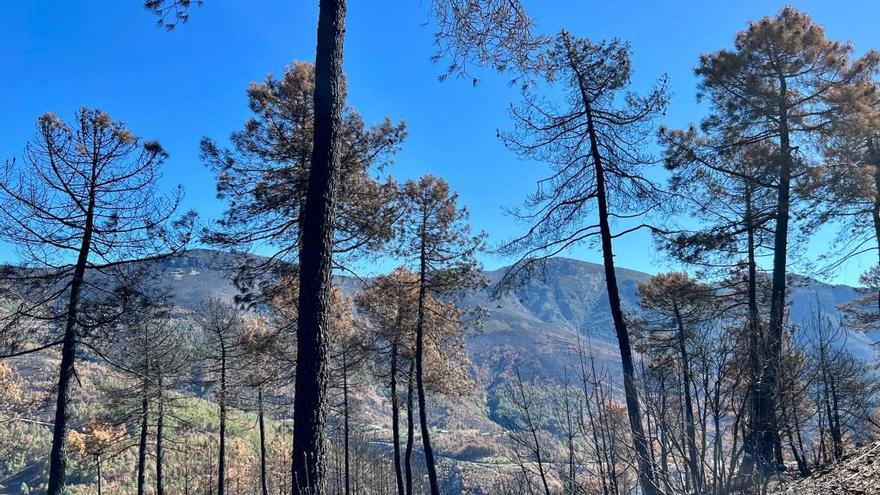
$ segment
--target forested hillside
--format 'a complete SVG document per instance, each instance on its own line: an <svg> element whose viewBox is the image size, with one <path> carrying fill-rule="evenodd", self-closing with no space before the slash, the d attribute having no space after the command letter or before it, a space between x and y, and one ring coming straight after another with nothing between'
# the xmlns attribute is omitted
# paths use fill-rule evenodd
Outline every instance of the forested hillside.
<svg viewBox="0 0 880 495"><path fill-rule="evenodd" d="M113 3L88 12L100 21L62 23L55 15L80 15L82 6L15 5L9 71L20 88L8 87L12 123L32 100L58 105L81 93L109 105L113 113L87 105L38 114L32 133L6 152L0 184L0 494L313 495L345 494L742 495L826 490L830 493L880 493L872 478L880 429L880 380L876 348L880 330L880 52L841 37L840 26L865 23L850 11L827 12L835 31L796 5L751 13L719 42L714 36L743 6L669 7L657 16L705 17L688 43L692 82L654 70L679 61L641 59L628 41L600 31L655 29L649 5L633 0L626 25L563 13L578 6L511 0L431 0L414 20L407 9L319 0L314 48L291 23L307 19L279 1L246 7L209 0L144 0L133 4L161 28L139 32ZM400 61L423 42L400 38L376 51L378 35L407 23L421 25L433 54L423 68ZM280 58L246 85L237 70ZM144 86L173 100L128 98L126 90ZM668 32L649 42L680 50L680 32ZM238 80L237 112L225 96L217 88ZM83 80L80 49L100 55ZM687 88L698 101L681 111L675 92ZM279 25L295 53L275 53ZM481 95L463 105L440 87ZM471 141L474 128L494 134L493 144ZM165 136L185 151L178 160L161 143ZM522 191L515 203L495 204L510 191ZM455 125L438 125L434 113L455 118ZM44 77L17 79L35 66ZM34 78L55 89L33 92ZM504 118L485 109L502 102ZM185 34L204 19L197 38ZM57 75L77 81L59 88ZM407 116L383 116L387 106ZM118 120L127 109L141 118ZM382 66L380 82L367 77Z"/></svg>

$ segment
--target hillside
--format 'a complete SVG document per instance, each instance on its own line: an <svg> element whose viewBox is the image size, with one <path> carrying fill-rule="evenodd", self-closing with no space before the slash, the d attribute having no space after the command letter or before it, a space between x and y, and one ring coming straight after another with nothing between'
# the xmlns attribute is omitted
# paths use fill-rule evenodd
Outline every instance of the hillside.
<svg viewBox="0 0 880 495"><path fill-rule="evenodd" d="M500 474L514 470L504 427L508 423L500 407L507 382L505 376L515 363L529 378L545 383L559 383L577 357L578 345L594 355L599 366L615 378L620 368L616 341L608 312L603 271L600 265L558 257L549 261L545 278L531 280L512 292L495 299L486 291L468 296L465 303L480 306L487 311L480 327L471 332L466 344L476 381L472 394L454 398L432 397L430 417L435 420L435 446L448 489L456 491L487 485ZM239 264L243 255L207 250L194 250L176 259L150 262L149 271L173 289L173 303L183 309L194 310L209 296L231 301L237 292L230 279L233 268ZM357 395L359 405L354 420L369 442L381 451L390 451L390 410L386 392L369 388ZM832 286L810 279L798 278L791 291L793 319L806 319L817 301L825 313L836 317L836 306L854 297L854 289L843 286ZM42 377L31 381L43 395L49 391L52 376L49 366L55 358L49 354L16 359L16 367L23 376ZM650 274L620 268L618 276L625 309L636 310L638 284L648 279ZM850 334L848 342L850 349L862 356L871 356L869 336ZM87 365L90 382L105 380L113 373L96 360ZM349 279L341 281L348 292L358 291L358 282ZM500 277L502 269L485 273L488 279L493 282ZM27 479L29 472L17 474L14 480ZM91 398L85 397L82 408L89 409ZM283 420L286 415L282 409L277 415Z"/></svg>

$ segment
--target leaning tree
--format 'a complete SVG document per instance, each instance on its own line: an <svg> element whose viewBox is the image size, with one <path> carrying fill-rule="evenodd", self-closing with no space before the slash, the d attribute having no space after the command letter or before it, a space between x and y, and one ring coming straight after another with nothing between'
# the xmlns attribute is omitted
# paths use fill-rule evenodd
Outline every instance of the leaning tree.
<svg viewBox="0 0 880 495"><path fill-rule="evenodd" d="M505 285L540 268L544 260L579 244L598 241L603 255L607 293L622 360L627 411L638 464L640 484L645 494L657 493L648 446L641 418L630 339L623 313L614 265L613 240L627 233L648 226L627 221L660 206L660 191L644 171L654 161L645 152L646 140L651 134L651 121L664 111L668 98L664 80L643 97L627 92L631 75L629 46L616 40L600 43L577 38L562 30L547 53L546 83L563 97L559 103L534 88L524 90L524 102L510 111L517 129L502 136L506 145L522 157L549 163L553 174L539 182L537 191L528 198L523 209L513 211L514 215L532 225L527 232L502 246L502 252L519 256L520 260L509 269L501 281ZM615 220L622 224L618 232L611 230Z"/></svg>
<svg viewBox="0 0 880 495"><path fill-rule="evenodd" d="M180 189L168 196L157 193L157 183L166 155L157 141L142 141L103 111L81 108L70 125L49 112L38 119L36 136L26 145L24 162L8 165L0 182L0 236L18 249L18 266L5 266L2 273L3 294L14 304L4 315L3 344L18 342L16 330L37 325L45 341L29 350L14 349L14 355L61 345L61 356L49 473L48 494L56 495L64 491L66 462L65 449L77 355L84 347L99 353L93 344L103 331L116 328L142 303L147 302L143 265L135 262L169 256L183 250L192 229L193 213L173 220L181 197Z"/></svg>

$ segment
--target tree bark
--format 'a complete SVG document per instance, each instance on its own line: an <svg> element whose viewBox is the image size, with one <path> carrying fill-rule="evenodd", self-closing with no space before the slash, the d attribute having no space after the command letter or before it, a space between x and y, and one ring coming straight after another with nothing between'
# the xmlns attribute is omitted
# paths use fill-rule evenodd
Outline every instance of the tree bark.
<svg viewBox="0 0 880 495"><path fill-rule="evenodd" d="M872 219L875 237L875 242L877 243L878 257L878 267L880 267L880 150L877 149L874 139L868 139L868 151L870 159L870 164L874 169L873 173L874 185L874 198L872 208ZM880 321L880 289L878 289L877 300L878 310L877 321Z"/></svg>
<svg viewBox="0 0 880 495"><path fill-rule="evenodd" d="M395 476L398 495L405 495L403 476L401 468L400 441L399 416L399 399L397 389L397 369L398 351L397 344L393 342L391 352L391 369L390 386L392 417L392 424L393 446Z"/></svg>
<svg viewBox="0 0 880 495"><path fill-rule="evenodd" d="M300 230L302 234L299 261L299 287L294 422L292 494L297 495L316 495L324 493L326 471L325 462L325 429L327 402L326 391L328 378L326 337L329 311L336 195L340 158L340 141L343 101L342 69L346 0L321 0L319 8L315 71L313 145L303 221Z"/></svg>
<svg viewBox="0 0 880 495"><path fill-rule="evenodd" d="M767 466L767 461L761 462L760 458L769 459L766 452L762 454L763 448L762 432L769 428L764 422L766 418L763 412L765 408L761 382L764 376L764 372L762 368L764 361L761 357L762 343L766 341L762 337L757 298L757 276L755 244L755 230L752 201L752 184L746 184L745 204L746 210L744 221L747 234L747 254L748 258L747 289L750 381L748 390L750 406L749 423L749 434L745 441L745 452L740 469L741 474L748 476L756 469L766 472L761 466Z"/></svg>
<svg viewBox="0 0 880 495"><path fill-rule="evenodd" d="M427 286L426 281L427 271L426 248L426 234L427 212L424 212L422 217L420 252L419 293L416 333L416 349L415 353L416 375L416 381L419 409L419 416L423 446L430 488L431 495L440 495L433 450L431 444L429 427L427 418L423 363L425 322L425 300L427 296Z"/></svg>
<svg viewBox="0 0 880 495"><path fill-rule="evenodd" d="M261 386L258 390L258 413L260 449L260 463L261 485L262 495L268 495L267 455L265 429L265 425L263 401L263 391Z"/></svg>
<svg viewBox="0 0 880 495"><path fill-rule="evenodd" d="M588 129L591 145L591 154L594 162L597 190L598 211L606 286L608 297L621 357L624 379L624 387L628 416L639 469L639 483L644 495L657 495L659 491L654 479L653 467L649 456L646 438L643 427L635 382L635 375L630 340L622 309L616 275L605 184L604 173L595 130L593 125L592 112L589 100L585 98L584 102L588 120Z"/></svg>
<svg viewBox="0 0 880 495"><path fill-rule="evenodd" d="M141 427L139 440L138 453L137 478L137 491L138 495L144 495L145 491L146 452L147 446L149 410L149 399L147 391L147 384L145 380L142 402L141 419Z"/></svg>
<svg viewBox="0 0 880 495"><path fill-rule="evenodd" d="M786 103L787 88L785 78L780 76L779 124L781 157L777 196L776 223L774 234L774 246L769 339L768 358L763 367L764 377L761 381L760 393L763 398L756 412L761 429L756 432L758 436L757 449L758 461L763 463L761 470L765 473L772 473L784 466L773 466L774 448L778 457L780 442L776 419L775 398L777 387L777 369L780 358L786 301L787 250L792 166L792 155Z"/></svg>
<svg viewBox="0 0 880 495"><path fill-rule="evenodd" d="M350 495L351 491L350 486L350 426L349 419L350 409L349 411L348 377L347 360L344 352L343 355L343 381L344 435L344 490L345 495Z"/></svg>
<svg viewBox="0 0 880 495"><path fill-rule="evenodd" d="M226 495L226 486L225 482L226 468L225 444L226 438L227 395L226 382L226 351L225 346L221 349L221 367L219 417L219 441L218 464L218 473L217 484L218 490L217 495Z"/></svg>
<svg viewBox="0 0 880 495"><path fill-rule="evenodd" d="M414 387L414 361L411 361L408 374L407 409L407 442L405 448L405 457L406 495L413 495L413 485L412 458L414 439L414 405L413 401Z"/></svg>
<svg viewBox="0 0 880 495"><path fill-rule="evenodd" d="M687 348L685 330L679 307L674 307L674 314L678 331L678 340L679 354L681 359L682 373L682 381L684 397L686 438L688 451L688 465L696 493L701 493L703 484L701 474L699 468L696 440L695 420L692 399L692 383L689 354Z"/></svg>
<svg viewBox="0 0 880 495"><path fill-rule="evenodd" d="M95 201L95 180L94 171L89 192L89 202L87 208L83 237L72 279L63 339L53 435L50 457L49 477L47 495L61 495L65 487L67 426L68 410L71 397L71 381L74 377L77 339L76 322L79 301L90 251L93 228Z"/></svg>
<svg viewBox="0 0 880 495"><path fill-rule="evenodd" d="M96 455L97 473L98 491L98 495L102 495L103 491L102 476L102 464L100 455Z"/></svg>
<svg viewBox="0 0 880 495"><path fill-rule="evenodd" d="M585 82L577 67L566 37L566 44L572 69L578 80L581 99L587 118L587 131L590 142L590 153L595 171L597 201L601 243L607 292L621 357L624 380L624 389L629 422L638 464L638 472L639 484L644 495L655 495L661 492L655 481L653 468L643 427L635 380L635 374L630 339L622 309L616 276L608 207L603 165L593 118L591 100L585 89Z"/></svg>
<svg viewBox="0 0 880 495"><path fill-rule="evenodd" d="M164 484L164 473L163 469L164 455L164 447L163 443L164 439L164 393L162 389L163 385L161 375L158 381L159 392L157 408L156 446L156 495L165 495Z"/></svg>

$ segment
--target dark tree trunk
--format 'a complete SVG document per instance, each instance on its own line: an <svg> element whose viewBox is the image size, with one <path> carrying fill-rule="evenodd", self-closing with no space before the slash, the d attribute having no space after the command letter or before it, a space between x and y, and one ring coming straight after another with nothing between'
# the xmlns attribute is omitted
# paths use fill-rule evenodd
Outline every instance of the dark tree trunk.
<svg viewBox="0 0 880 495"><path fill-rule="evenodd" d="M872 220L874 229L875 241L877 245L878 255L878 266L880 266L880 150L877 149L874 139L868 139L868 151L870 159L870 165L874 167L873 180L874 178L874 198L872 208ZM880 291L877 295L878 313L876 317L876 321L880 322Z"/></svg>
<svg viewBox="0 0 880 495"><path fill-rule="evenodd" d="M144 495L145 491L146 454L148 436L149 404L149 398L147 392L148 383L144 382L144 391L142 400L141 421L141 425L138 449L137 482L137 491L138 495Z"/></svg>
<svg viewBox="0 0 880 495"><path fill-rule="evenodd" d="M97 473L98 491L98 495L102 495L103 491L102 476L102 463L100 455L96 455Z"/></svg>
<svg viewBox="0 0 880 495"><path fill-rule="evenodd" d="M426 281L427 271L426 248L426 235L427 213L423 213L421 235L419 285L419 294L416 333L416 348L415 353L416 375L416 381L419 409L419 416L423 447L431 495L440 495L433 450L431 444L429 427L427 417L427 410L424 383L423 357L424 351L425 313L425 300L427 296L427 288Z"/></svg>
<svg viewBox="0 0 880 495"><path fill-rule="evenodd" d="M350 420L348 380L347 358L343 352L343 384L344 434L344 491L345 495L350 495L351 491L350 486Z"/></svg>
<svg viewBox="0 0 880 495"><path fill-rule="evenodd" d="M630 339L622 309L616 276L605 184L604 173L598 142L593 124L590 104L585 94L584 102L588 120L588 131L591 143L591 153L595 168L599 222L606 286L623 368L624 386L628 417L638 464L640 486L644 495L657 495L659 491L654 479L653 467L649 455L647 443L642 423L635 381L635 374Z"/></svg>
<svg viewBox="0 0 880 495"><path fill-rule="evenodd" d="M258 412L259 430L260 452L260 465L261 485L262 495L268 495L267 455L265 429L265 425L263 401L263 391L261 386L258 390Z"/></svg>
<svg viewBox="0 0 880 495"><path fill-rule="evenodd" d="M774 249L769 332L768 358L763 367L764 375L760 389L761 401L755 409L759 430L753 434L758 434L757 449L757 460L764 463L760 470L765 473L770 473L785 467L772 465L775 456L781 458L781 451L775 411L775 396L777 388L777 370L780 359L786 301L787 250L792 166L792 152L790 141L786 103L786 80L780 77L780 88L781 96L779 106L780 150L781 154L774 237Z"/></svg>
<svg viewBox="0 0 880 495"><path fill-rule="evenodd" d="M685 330L679 308L675 307L674 311L676 323L678 328L678 344L682 370L682 380L684 399L686 430L688 454L688 467L691 472L692 480L697 493L701 493L703 484L701 474L699 467L698 456L696 444L696 437L695 422L692 397L692 384L689 354L687 348Z"/></svg>
<svg viewBox="0 0 880 495"><path fill-rule="evenodd" d="M227 407L226 360L226 350L224 346L221 352L221 367L219 417L219 443L218 462L217 495L226 495L226 458L225 454Z"/></svg>
<svg viewBox="0 0 880 495"><path fill-rule="evenodd" d="M391 366L390 389L391 398L392 418L393 447L395 476L398 495L405 495L403 476L401 468L400 441L399 416L399 399L397 389L397 369L398 351L397 344L393 343L391 351Z"/></svg>
<svg viewBox="0 0 880 495"><path fill-rule="evenodd" d="M325 427L327 403L326 392L328 378L326 333L329 313L335 207L340 157L340 140L343 100L342 68L346 5L345 0L320 0L315 68L313 145L303 220L300 230L302 234L299 261L299 287L294 422L292 494L297 495L323 495L325 484Z"/></svg>
<svg viewBox="0 0 880 495"><path fill-rule="evenodd" d="M159 393L157 408L156 447L156 495L165 495L164 484L164 472L163 468L164 456L164 400L162 379L160 375L158 383Z"/></svg>
<svg viewBox="0 0 880 495"><path fill-rule="evenodd" d="M76 346L78 337L76 329L77 311L90 249L94 218L95 198L94 180L90 190L83 237L72 279L62 347L52 446L50 456L49 478L47 490L47 495L61 495L65 487L67 424L69 403L71 399L71 382L75 373Z"/></svg>
<svg viewBox="0 0 880 495"><path fill-rule="evenodd" d="M754 218L753 205L753 188L751 184L746 184L746 208L745 223L747 235L748 263L747 297L748 306L750 382L748 391L750 411L748 425L748 433L744 441L744 454L740 468L741 474L748 476L756 474L760 477L765 477L775 471L774 456L781 451L778 440L775 415L774 389L769 387L767 381L768 367L775 366L771 363L772 349L768 348L773 340L772 336L768 339L761 324L757 299L757 275L755 237L757 226Z"/></svg>
<svg viewBox="0 0 880 495"><path fill-rule="evenodd" d="M412 458L414 439L414 405L413 401L414 387L414 361L411 361L408 374L407 393L407 442L405 448L405 462L404 462L406 481L406 495L413 495L413 485Z"/></svg>
<svg viewBox="0 0 880 495"><path fill-rule="evenodd" d="M608 199L606 190L602 157L593 120L591 100L585 89L585 82L572 55L571 47L567 46L572 69L578 79L580 94L587 118L587 131L590 141L590 153L595 171L596 187L596 194L606 288L620 352L624 379L624 389L629 423L638 465L639 484L644 495L655 495L661 492L655 481L651 459L643 426L635 381L635 374L630 339L622 310L615 270L611 231L609 221Z"/></svg>

